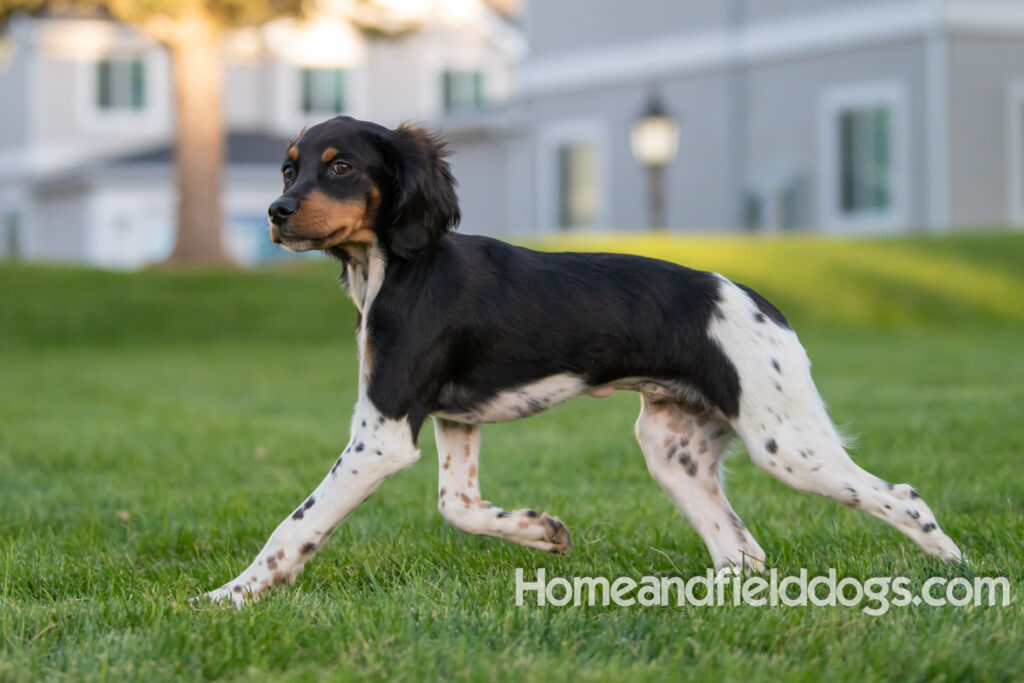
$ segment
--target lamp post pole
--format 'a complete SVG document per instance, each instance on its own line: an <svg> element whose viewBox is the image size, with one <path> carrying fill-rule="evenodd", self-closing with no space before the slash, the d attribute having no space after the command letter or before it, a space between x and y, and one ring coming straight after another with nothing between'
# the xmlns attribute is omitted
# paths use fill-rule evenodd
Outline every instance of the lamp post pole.
<svg viewBox="0 0 1024 683"><path fill-rule="evenodd" d="M649 229L667 229L667 223L665 207L665 164L648 164L648 173Z"/></svg>

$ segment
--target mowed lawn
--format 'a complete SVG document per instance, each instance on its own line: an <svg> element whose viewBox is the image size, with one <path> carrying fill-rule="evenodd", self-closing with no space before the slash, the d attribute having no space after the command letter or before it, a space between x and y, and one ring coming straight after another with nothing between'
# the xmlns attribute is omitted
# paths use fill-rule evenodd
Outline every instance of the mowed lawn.
<svg viewBox="0 0 1024 683"><path fill-rule="evenodd" d="M430 426L421 434L422 461L386 484L350 518L296 582L246 609L189 605L187 598L220 585L247 565L276 524L312 491L344 446L355 393L354 309L337 285L335 264L311 261L262 272L198 271L122 274L67 268L7 265L0 274L0 680L349 679L430 680L770 680L1012 680L1024 671L1024 234L858 241L798 237L781 239L572 238L544 248L631 250L711 269L758 289L787 313L808 349L817 381L835 421L859 439L851 454L862 466L887 480L914 484L971 562L952 567L931 559L886 525L827 500L792 491L752 465L742 450L730 460L729 498L781 574L839 572L842 577L908 576L917 591L928 577L1007 576L1014 596L1010 607L895 607L879 618L850 607L558 607L514 604L515 568L545 568L548 577L692 576L704 573L709 558L702 543L651 479L631 431L640 403L634 394L577 399L537 418L485 428L481 478L484 496L503 507L548 510L568 523L576 547L568 557L553 556L457 532L436 511L436 455Z"/></svg>

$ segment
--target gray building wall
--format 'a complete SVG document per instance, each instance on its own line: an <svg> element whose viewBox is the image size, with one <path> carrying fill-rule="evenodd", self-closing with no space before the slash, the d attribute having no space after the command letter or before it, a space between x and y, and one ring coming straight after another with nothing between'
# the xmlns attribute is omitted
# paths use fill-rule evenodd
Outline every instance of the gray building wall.
<svg viewBox="0 0 1024 683"><path fill-rule="evenodd" d="M811 13L821 10L852 9L860 9L871 6L891 4L891 0L725 0L722 4L733 4L735 10L751 22L765 20L778 19Z"/></svg>
<svg viewBox="0 0 1024 683"><path fill-rule="evenodd" d="M802 213L804 218L797 227L814 228L824 226L827 220L820 207L821 183L830 176L829 169L821 168L821 145L829 143L821 138L820 123L822 98L829 89L883 82L895 82L905 90L906 148L908 153L905 190L907 203L906 226L913 229L928 222L928 201L927 128L925 119L926 43L921 39L815 56L811 58L781 61L752 67L746 70L743 108L746 129L745 182L746 187L757 187L781 175L796 173L804 184Z"/></svg>
<svg viewBox="0 0 1024 683"><path fill-rule="evenodd" d="M822 100L831 89L877 84L896 84L904 93L905 142L900 144L906 152L903 228L914 229L929 223L929 180L928 129L926 120L927 46L924 38L791 59L781 59L733 70L719 68L666 78L657 82L547 94L524 105L518 137L503 147L460 138L452 165L464 189L461 196L466 216L480 219L466 222L467 231L478 224L483 232L521 232L523 218L528 219L527 232L557 230L554 197L557 191L547 131L559 127L584 127L592 123L604 130L605 157L601 165L606 177L601 185L605 211L595 228L644 229L648 227L647 172L634 160L629 144L629 130L644 106L649 91L656 90L680 125L679 151L666 173L667 227L682 230L736 229L744 224L744 198L749 191L761 192L794 181L800 185L796 222L787 227L817 229L827 226L821 202L823 178L833 177L822 168L821 131ZM509 150L519 150L520 161L529 167L509 177ZM504 187L513 199L501 212L491 209L505 204L496 193ZM527 207L516 220L509 216L514 207ZM529 184L515 181L522 174L531 179Z"/></svg>
<svg viewBox="0 0 1024 683"><path fill-rule="evenodd" d="M451 137L452 146L451 167L458 184L457 189L463 216L460 230L470 234L500 234L511 220L510 205L516 195L522 196L522 191L514 192L511 187L512 181L509 172L511 153L509 143L515 140L476 129L464 131Z"/></svg>
<svg viewBox="0 0 1024 683"><path fill-rule="evenodd" d="M585 48L597 48L608 45L626 44L653 39L682 32L713 28L724 25L728 18L729 2L698 0L665 0L657 2L623 2L601 3L599 7L589 0L541 0L530 2L526 17L531 57L546 57L562 53L570 53Z"/></svg>
<svg viewBox="0 0 1024 683"><path fill-rule="evenodd" d="M989 226L1005 224L1010 207L1009 187L1013 179L1009 175L1011 154L1024 155L1024 149L1010 147L1009 97L1011 84L1016 80L1024 81L1024 43L1019 40L955 36L949 40L950 122L950 182L952 223L965 226Z"/></svg>
<svg viewBox="0 0 1024 683"><path fill-rule="evenodd" d="M1018 3L995 1L983 6L970 0L729 0L714 2L658 0L602 4L599 11L587 0L531 1L526 22L530 52L524 66L517 137L499 150L476 153L472 143L460 148L459 173L484 186L491 173L510 189L504 216L474 208L475 196L491 207L499 201L485 192L465 194L466 215L487 216L490 231L555 230L557 179L552 172L550 128L596 125L604 142L601 194L606 207L595 228L632 229L647 226L647 180L629 150L629 131L650 90L657 90L680 124L679 154L667 170L667 221L669 228L700 230L741 227L750 216L751 196L778 201L780 187L790 189L786 227L864 232L930 230L1024 222L1024 24ZM898 201L892 211L868 209L845 213L839 210L837 99L860 99L859 107L890 105L899 138L895 144ZM778 211L760 218L779 219Z"/></svg>

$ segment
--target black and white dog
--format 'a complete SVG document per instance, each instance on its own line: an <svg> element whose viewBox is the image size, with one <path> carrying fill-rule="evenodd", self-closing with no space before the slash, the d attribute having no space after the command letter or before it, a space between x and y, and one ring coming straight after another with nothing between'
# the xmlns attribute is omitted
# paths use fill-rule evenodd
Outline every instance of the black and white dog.
<svg viewBox="0 0 1024 683"><path fill-rule="evenodd" d="M648 258L614 254L540 253L487 238L452 234L460 215L443 141L417 127L387 128L341 116L307 130L289 148L283 165L284 193L269 207L271 240L293 251L325 250L344 264L342 279L358 310L359 388L349 443L318 487L275 531L249 568L207 597L242 603L294 578L346 517L386 480L418 461L417 437L425 418L434 419L439 458L439 512L461 531L498 537L550 552L566 552L570 537L560 519L528 509L508 511L483 500L477 474L482 424L528 417L578 395L606 396L617 390L638 391L643 405L635 430L651 474L706 543L716 569L763 570L766 555L725 499L719 462L735 433L741 436L755 464L797 490L819 494L882 519L917 543L926 552L954 562L962 556L913 487L888 483L859 468L848 456L811 379L808 357L782 314L758 294L723 277Z"/></svg>

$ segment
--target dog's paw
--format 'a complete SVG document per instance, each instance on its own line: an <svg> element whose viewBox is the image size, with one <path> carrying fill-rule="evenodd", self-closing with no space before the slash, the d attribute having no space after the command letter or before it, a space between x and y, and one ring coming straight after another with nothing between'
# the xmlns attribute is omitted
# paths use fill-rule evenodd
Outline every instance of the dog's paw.
<svg viewBox="0 0 1024 683"><path fill-rule="evenodd" d="M564 554L572 549L572 543L568 530L562 521L556 517L552 517L545 513L540 517L539 521L546 525L548 529L547 534L543 537L543 542L547 544L546 551L556 554Z"/></svg>
<svg viewBox="0 0 1024 683"><path fill-rule="evenodd" d="M767 568L765 552L756 543L754 549L738 549L715 563L715 569L718 576L727 575L757 575L764 574Z"/></svg>
<svg viewBox="0 0 1024 683"><path fill-rule="evenodd" d="M240 609L247 604L258 599L259 595L247 590L239 584L226 584L218 589L190 598L189 602L194 607L199 607L205 604L227 604L229 600L235 607Z"/></svg>

